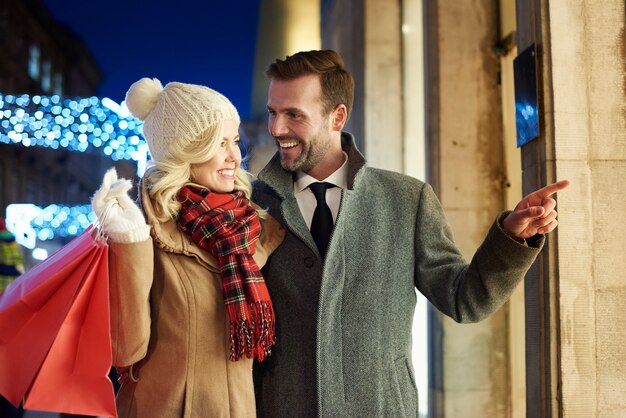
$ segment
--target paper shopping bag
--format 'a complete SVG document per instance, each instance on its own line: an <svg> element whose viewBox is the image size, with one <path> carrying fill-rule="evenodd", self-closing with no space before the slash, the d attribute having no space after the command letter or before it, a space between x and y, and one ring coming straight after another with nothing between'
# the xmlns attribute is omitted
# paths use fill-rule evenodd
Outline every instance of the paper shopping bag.
<svg viewBox="0 0 626 418"><path fill-rule="evenodd" d="M108 247L103 246L94 263L94 268L88 272L46 358L25 399L24 408L85 415L116 416L113 387L108 377L112 360L110 336L108 278ZM61 394L57 388L62 388Z"/></svg>
<svg viewBox="0 0 626 418"><path fill-rule="evenodd" d="M49 411L66 412L67 405L86 404L85 414L90 414L89 407L94 406L93 415L116 416L112 389L107 377L108 387L103 390L102 376L107 376L111 363L108 311L108 275L106 259L107 245L94 238L94 228L91 227L50 257L13 282L0 296L0 393L17 406L26 394L25 406ZM60 367L69 367L66 378L61 384L52 383L51 372L56 374ZM92 343L98 348L88 347L89 352L80 349L83 337L92 342L89 332L96 336ZM94 309L101 309L105 299L104 315L90 313L89 304L96 303ZM78 397L67 388L79 386L83 394ZM76 323L88 328L77 333L81 335L77 339ZM87 355L87 359L78 356Z"/></svg>
<svg viewBox="0 0 626 418"><path fill-rule="evenodd" d="M11 283L0 296L0 393L17 407L21 401L43 361L70 307L85 273L96 255L97 246L89 233L84 233L59 250L50 257Z"/></svg>

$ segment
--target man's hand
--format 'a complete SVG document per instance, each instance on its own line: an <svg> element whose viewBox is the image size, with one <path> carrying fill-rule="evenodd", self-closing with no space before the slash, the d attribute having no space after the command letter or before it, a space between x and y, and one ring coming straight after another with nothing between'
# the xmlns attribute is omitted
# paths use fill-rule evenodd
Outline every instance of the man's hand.
<svg viewBox="0 0 626 418"><path fill-rule="evenodd" d="M503 220L502 225L504 232L513 237L523 239L529 238L537 234L545 234L550 232L556 228L557 223L556 201L549 197L555 193L568 187L570 183L569 180L563 180L544 187L526 196L518 203L513 211Z"/></svg>

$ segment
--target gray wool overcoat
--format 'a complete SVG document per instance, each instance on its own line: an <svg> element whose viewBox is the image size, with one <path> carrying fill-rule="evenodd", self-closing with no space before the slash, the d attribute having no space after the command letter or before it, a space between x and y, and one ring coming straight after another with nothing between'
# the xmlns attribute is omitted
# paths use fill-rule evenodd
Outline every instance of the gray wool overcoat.
<svg viewBox="0 0 626 418"><path fill-rule="evenodd" d="M401 174L367 167L350 134L342 133L342 146L348 157L348 186L342 193L340 208L325 262L323 262L294 197L292 173L282 169L277 154L258 176L252 199L280 222L287 232L283 244L272 254L264 271L276 314L277 343L271 357L254 366L258 416L275 417L403 417L418 416L418 397L411 358L411 333L417 288L437 309L459 322L477 322L499 308L509 297L528 269L543 245L543 238L526 247L506 235L499 225L506 213L499 215L470 263L463 258L453 241L452 234L436 195L428 184Z"/></svg>

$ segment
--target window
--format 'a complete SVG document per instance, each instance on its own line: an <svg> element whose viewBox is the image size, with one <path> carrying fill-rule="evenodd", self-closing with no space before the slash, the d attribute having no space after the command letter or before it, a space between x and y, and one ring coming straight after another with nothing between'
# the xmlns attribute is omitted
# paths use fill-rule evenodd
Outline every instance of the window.
<svg viewBox="0 0 626 418"><path fill-rule="evenodd" d="M39 79L40 71L40 52L39 47L35 45L31 45L29 51L29 55L28 72L31 78L35 79L35 80Z"/></svg>
<svg viewBox="0 0 626 418"><path fill-rule="evenodd" d="M55 73L53 78L52 89L52 94L57 95L61 96L62 95L63 83L63 75L60 73Z"/></svg>
<svg viewBox="0 0 626 418"><path fill-rule="evenodd" d="M51 65L50 61L44 61L42 65L41 86L45 93L46 92L50 92L51 86Z"/></svg>

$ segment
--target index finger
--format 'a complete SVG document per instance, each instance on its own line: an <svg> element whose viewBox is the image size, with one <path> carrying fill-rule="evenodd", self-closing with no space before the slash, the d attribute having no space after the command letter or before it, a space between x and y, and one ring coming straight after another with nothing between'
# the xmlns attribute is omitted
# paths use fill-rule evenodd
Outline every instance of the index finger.
<svg viewBox="0 0 626 418"><path fill-rule="evenodd" d="M537 196L543 199L559 191L564 189L569 186L570 182L569 180L562 180L557 182L553 183L542 188L533 193Z"/></svg>

